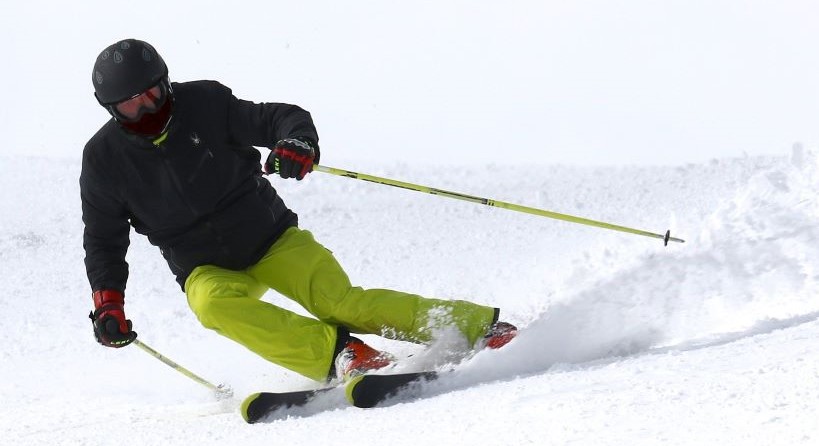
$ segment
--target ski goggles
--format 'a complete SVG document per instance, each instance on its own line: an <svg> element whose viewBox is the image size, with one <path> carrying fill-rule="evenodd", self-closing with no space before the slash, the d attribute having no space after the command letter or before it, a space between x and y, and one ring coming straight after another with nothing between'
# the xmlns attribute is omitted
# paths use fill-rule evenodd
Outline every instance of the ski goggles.
<svg viewBox="0 0 819 446"><path fill-rule="evenodd" d="M146 90L129 98L111 105L110 109L121 122L138 122L147 113L154 113L161 109L167 100L168 96L168 91L165 82L161 82Z"/></svg>

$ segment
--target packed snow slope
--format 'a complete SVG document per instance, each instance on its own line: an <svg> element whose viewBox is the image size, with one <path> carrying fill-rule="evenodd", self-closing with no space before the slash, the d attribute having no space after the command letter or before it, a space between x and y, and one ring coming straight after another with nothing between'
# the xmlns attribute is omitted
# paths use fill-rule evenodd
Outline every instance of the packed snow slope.
<svg viewBox="0 0 819 446"><path fill-rule="evenodd" d="M814 152L798 147L783 156L715 159L708 163L658 167L571 167L556 165L472 166L351 163L328 152L322 160L329 165L659 232L669 229L687 242L666 247L658 240L562 222L318 173L301 182L270 179L307 228L337 256L357 285L394 288L447 299L463 298L501 307L502 318L523 327L518 339L500 351L482 352L446 378L425 387L422 399L405 398L383 408L359 410L332 400L255 425L246 425L237 413L238 399L254 391L307 388L316 384L266 362L198 324L157 250L136 234L127 258L132 266L125 307L142 341L205 378L233 387L237 400L216 402L209 391L133 346L117 350L97 346L87 316L92 301L84 273L77 159L0 156L0 264L6 286L0 302L0 443L12 445L193 444L201 445L338 444L373 445L464 444L698 444L819 444L819 209L819 160ZM414 354L402 367L421 368L439 359L440 344L427 351L408 344L368 336L371 343L402 356ZM264 299L297 310L281 296L270 293Z"/></svg>

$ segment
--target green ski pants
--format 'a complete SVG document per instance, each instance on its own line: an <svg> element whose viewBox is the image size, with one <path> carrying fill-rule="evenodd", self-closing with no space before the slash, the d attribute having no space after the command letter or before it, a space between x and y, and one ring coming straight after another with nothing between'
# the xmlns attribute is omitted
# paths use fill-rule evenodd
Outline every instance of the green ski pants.
<svg viewBox="0 0 819 446"><path fill-rule="evenodd" d="M353 333L376 334L395 339L424 343L431 340L433 330L447 324L457 327L473 346L497 319L497 309L464 301L431 299L412 294L382 289L364 289L352 286L348 277L330 251L317 242L309 231L291 227L277 240L258 263L244 270L236 271L209 265L196 267L185 282L185 289L189 306L204 326L241 344L269 361L319 381L327 379L334 359L339 325ZM315 318L305 317L263 301L261 297L268 289L272 289L300 304Z"/></svg>

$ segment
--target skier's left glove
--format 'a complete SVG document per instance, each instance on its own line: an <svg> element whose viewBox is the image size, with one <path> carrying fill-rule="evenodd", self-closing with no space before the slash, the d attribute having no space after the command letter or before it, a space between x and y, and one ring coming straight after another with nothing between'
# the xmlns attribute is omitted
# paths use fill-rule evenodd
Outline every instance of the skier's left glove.
<svg viewBox="0 0 819 446"><path fill-rule="evenodd" d="M301 136L283 139L275 144L264 166L266 174L277 173L283 178L295 178L298 180L302 180L306 174L312 171L313 164L317 153L317 144L309 138Z"/></svg>
<svg viewBox="0 0 819 446"><path fill-rule="evenodd" d="M89 316L92 321L95 336L98 342L104 346L116 348L124 347L134 341L138 334L132 330L132 325L131 321L125 318L124 307L124 296L120 291L116 290L107 289L95 291L92 296L94 301L95 309Z"/></svg>

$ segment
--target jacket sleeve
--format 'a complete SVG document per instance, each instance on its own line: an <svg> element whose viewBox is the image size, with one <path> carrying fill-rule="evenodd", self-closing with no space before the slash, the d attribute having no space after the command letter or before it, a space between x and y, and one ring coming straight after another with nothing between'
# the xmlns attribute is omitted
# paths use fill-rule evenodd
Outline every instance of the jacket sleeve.
<svg viewBox="0 0 819 446"><path fill-rule="evenodd" d="M300 136L309 138L316 143L316 150L315 163L319 161L318 135L309 112L295 105L279 103L256 103L239 99L231 94L228 117L230 133L235 142L261 147L271 147L278 141L285 138Z"/></svg>
<svg viewBox="0 0 819 446"><path fill-rule="evenodd" d="M85 251L85 265L90 285L93 291L104 289L113 289L124 292L128 276L128 265L125 258L129 243L130 226L126 206L116 194L117 189L112 177L106 176L106 172L86 154L83 156L82 171L80 177L80 188L82 207L82 217L84 224L83 246Z"/></svg>

